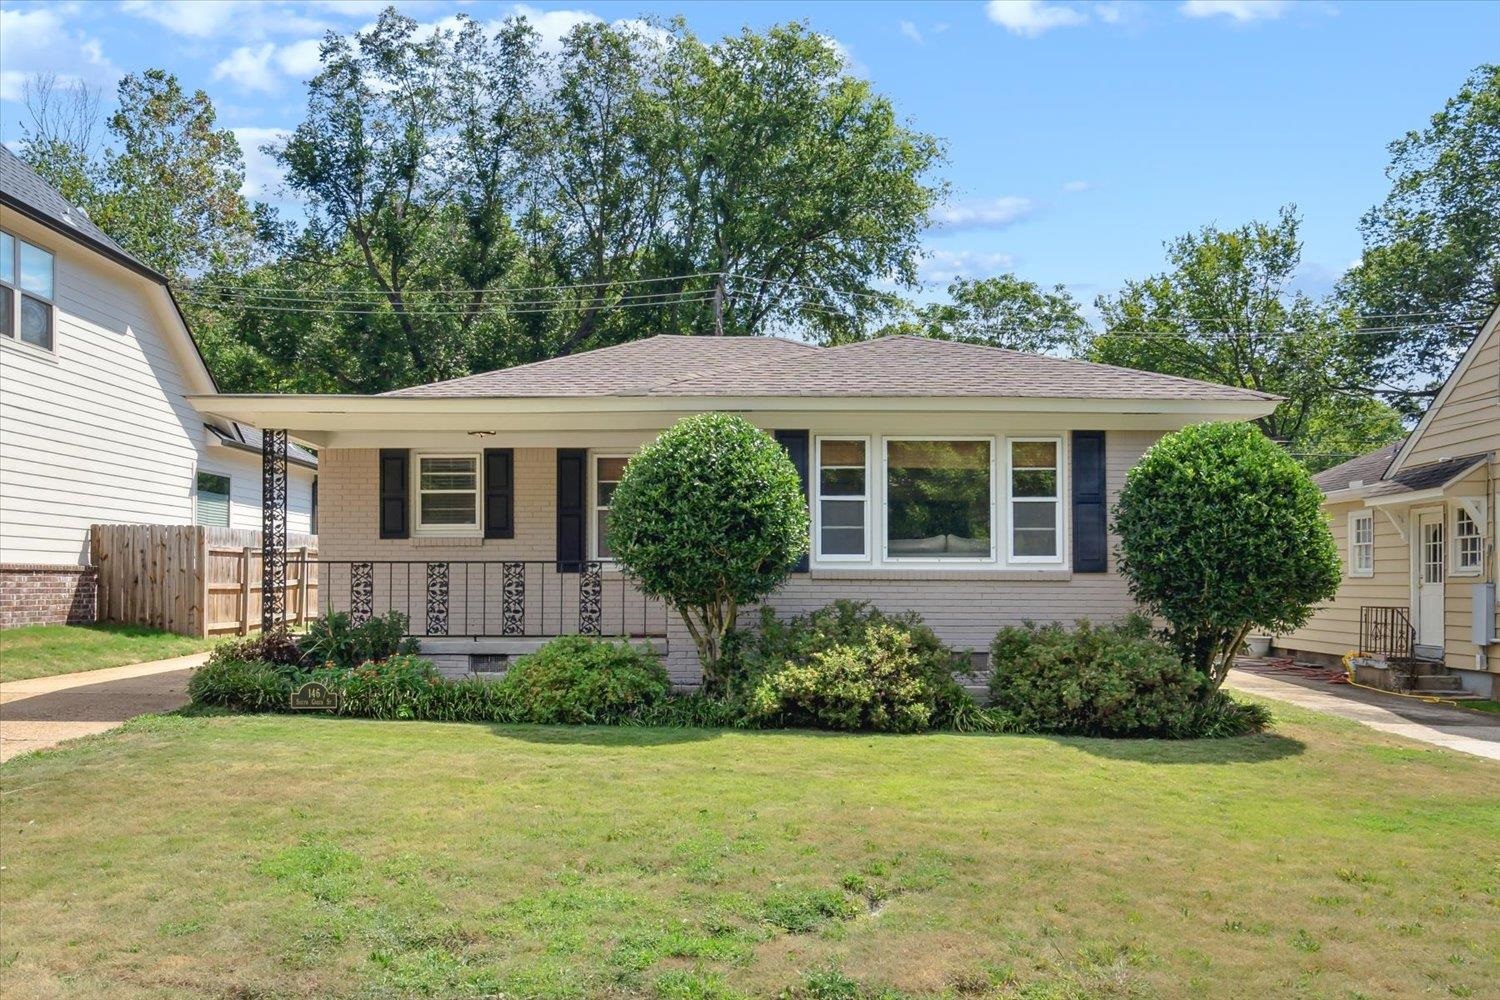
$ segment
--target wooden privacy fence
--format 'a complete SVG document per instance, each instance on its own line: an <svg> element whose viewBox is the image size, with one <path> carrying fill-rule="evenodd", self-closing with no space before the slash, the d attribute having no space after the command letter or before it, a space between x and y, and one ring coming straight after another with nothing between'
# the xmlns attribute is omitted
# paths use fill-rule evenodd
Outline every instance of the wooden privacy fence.
<svg viewBox="0 0 1500 1000"><path fill-rule="evenodd" d="M150 626L192 636L243 634L259 629L261 617L261 531L180 525L95 524L91 532L91 559L98 576L97 621ZM317 536L289 534L285 595L285 621L290 625L301 625L317 614Z"/></svg>

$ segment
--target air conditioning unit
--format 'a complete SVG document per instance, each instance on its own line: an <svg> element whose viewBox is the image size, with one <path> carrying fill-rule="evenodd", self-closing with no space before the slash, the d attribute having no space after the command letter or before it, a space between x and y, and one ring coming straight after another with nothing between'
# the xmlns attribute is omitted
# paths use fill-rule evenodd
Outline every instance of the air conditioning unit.
<svg viewBox="0 0 1500 1000"><path fill-rule="evenodd" d="M1479 646L1497 643L1496 624L1496 583L1483 583L1472 586L1472 641Z"/></svg>

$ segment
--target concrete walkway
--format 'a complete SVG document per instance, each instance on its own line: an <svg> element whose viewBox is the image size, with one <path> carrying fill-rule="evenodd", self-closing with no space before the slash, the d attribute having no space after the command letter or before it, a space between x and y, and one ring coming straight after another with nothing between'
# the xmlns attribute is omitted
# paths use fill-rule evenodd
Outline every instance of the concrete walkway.
<svg viewBox="0 0 1500 1000"><path fill-rule="evenodd" d="M1325 712L1361 723L1373 729L1500 762L1500 715L1436 704L1293 676L1261 673L1235 668L1225 682L1226 687L1249 694L1285 701L1313 710Z"/></svg>
<svg viewBox="0 0 1500 1000"><path fill-rule="evenodd" d="M0 683L0 762L27 751L52 747L67 739L104 732L137 715L173 710L187 704L186 687L191 670L207 660L207 652L180 657L63 675Z"/></svg>

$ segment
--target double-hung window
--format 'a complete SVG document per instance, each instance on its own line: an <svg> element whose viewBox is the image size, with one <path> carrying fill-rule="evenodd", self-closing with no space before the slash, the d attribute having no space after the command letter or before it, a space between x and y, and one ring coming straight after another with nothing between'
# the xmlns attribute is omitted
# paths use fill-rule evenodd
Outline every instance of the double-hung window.
<svg viewBox="0 0 1500 1000"><path fill-rule="evenodd" d="M480 530L479 459L474 455L420 455L417 459L417 515L415 527L419 531L450 533Z"/></svg>
<svg viewBox="0 0 1500 1000"><path fill-rule="evenodd" d="M1061 541L1063 532L1061 493L1061 444L1057 438L1040 439L1009 439L1009 468L1007 488L1009 523L1009 559L1014 562L1056 562L1062 558Z"/></svg>
<svg viewBox="0 0 1500 1000"><path fill-rule="evenodd" d="M990 439L885 439L885 557L891 560L985 561L994 559L992 463Z"/></svg>
<svg viewBox="0 0 1500 1000"><path fill-rule="evenodd" d="M614 491L623 476L624 470L629 461L628 457L614 456L595 456L593 511L595 550L595 557L602 560L612 559L612 553L609 542L609 515Z"/></svg>
<svg viewBox="0 0 1500 1000"><path fill-rule="evenodd" d="M864 439L819 438L818 443L818 468L815 504L817 520L817 558L824 560L862 561L868 559L868 442Z"/></svg>
<svg viewBox="0 0 1500 1000"><path fill-rule="evenodd" d="M1351 513L1349 520L1349 575L1359 577L1373 576L1374 566L1374 538L1373 513L1366 511Z"/></svg>
<svg viewBox="0 0 1500 1000"><path fill-rule="evenodd" d="M199 472L196 477L195 514L196 523L203 526L230 527L230 477L214 473Z"/></svg>
<svg viewBox="0 0 1500 1000"><path fill-rule="evenodd" d="M1463 506L1458 506L1455 512L1453 573L1457 575L1472 575L1480 572L1483 564L1484 541L1480 525Z"/></svg>
<svg viewBox="0 0 1500 1000"><path fill-rule="evenodd" d="M49 351L55 348L55 311L54 300L55 266L53 253L0 231L0 335Z"/></svg>

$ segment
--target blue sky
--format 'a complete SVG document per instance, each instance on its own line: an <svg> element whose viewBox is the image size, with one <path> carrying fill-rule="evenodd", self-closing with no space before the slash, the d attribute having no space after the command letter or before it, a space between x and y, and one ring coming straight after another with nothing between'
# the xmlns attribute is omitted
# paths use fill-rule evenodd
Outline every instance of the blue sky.
<svg viewBox="0 0 1500 1000"><path fill-rule="evenodd" d="M869 79L914 125L947 140L953 196L925 241L924 278L939 285L957 274L981 276L1007 270L1046 284L1063 283L1085 302L1162 266L1162 241L1209 222L1230 225L1273 216L1279 205L1296 202L1304 216L1304 288L1322 292L1359 253L1358 218L1386 192L1386 143L1424 122L1481 62L1499 56L1500 3L1299 3L1228 0L977 3L575 3L410 3L397 5L426 22L464 11L486 21L522 11L553 37L582 19L681 14L705 38L799 17L838 42L852 70ZM24 111L16 101L26 73L48 69L102 86L109 97L120 74L160 65L208 92L250 156L250 185L263 193L276 179L254 147L299 121L303 81L316 64L316 41L326 29L347 31L369 23L384 4L350 0L300 3L174 2L6 3L0 7L0 141L15 142Z"/></svg>

